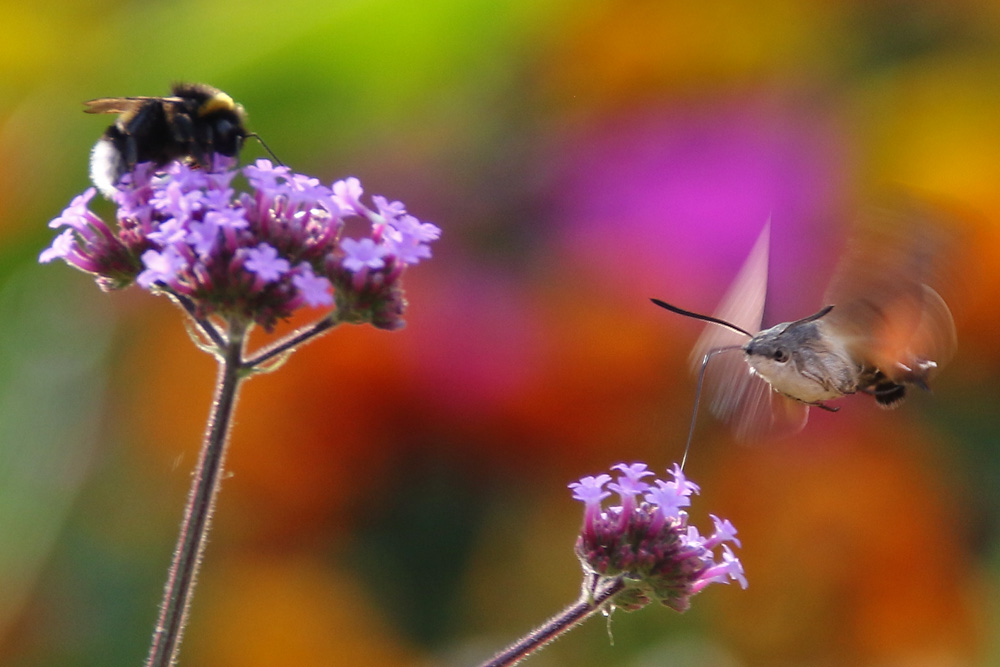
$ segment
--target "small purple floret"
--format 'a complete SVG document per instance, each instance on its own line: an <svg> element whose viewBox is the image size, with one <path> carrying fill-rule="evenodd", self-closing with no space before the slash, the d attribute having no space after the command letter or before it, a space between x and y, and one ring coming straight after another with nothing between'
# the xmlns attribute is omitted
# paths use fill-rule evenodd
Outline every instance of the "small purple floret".
<svg viewBox="0 0 1000 667"><path fill-rule="evenodd" d="M356 273L366 268L371 269L379 269L385 266L385 262L383 258L387 253L385 247L378 245L370 238L365 238L358 240L346 238L340 242L341 249L345 254L342 264L345 269Z"/></svg>
<svg viewBox="0 0 1000 667"><path fill-rule="evenodd" d="M149 288L158 282L168 284L174 280L179 272L185 268L186 264L185 260L174 246L168 246L162 252L151 249L143 253L141 259L146 269L138 275L136 281L141 287Z"/></svg>
<svg viewBox="0 0 1000 667"><path fill-rule="evenodd" d="M325 307L333 304L333 298L330 293L332 286L328 279L314 274L310 265L303 263L296 274L292 278L292 282L307 305L311 307Z"/></svg>
<svg viewBox="0 0 1000 667"><path fill-rule="evenodd" d="M244 265L247 270L257 274L259 278L266 283L275 282L291 268L287 259L279 257L277 250L265 243L260 243L257 247L246 250L246 260Z"/></svg>

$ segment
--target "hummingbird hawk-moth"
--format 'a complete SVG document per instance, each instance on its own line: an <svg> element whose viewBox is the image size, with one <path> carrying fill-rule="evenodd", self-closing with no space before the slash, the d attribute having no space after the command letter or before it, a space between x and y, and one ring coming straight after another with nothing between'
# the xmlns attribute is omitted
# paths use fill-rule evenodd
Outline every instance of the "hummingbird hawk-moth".
<svg viewBox="0 0 1000 667"><path fill-rule="evenodd" d="M738 275L713 316L701 315L653 298L654 303L676 313L708 322L692 353L692 367L699 379L695 410L703 379L715 414L733 427L737 439L748 441L797 432L805 426L810 406L837 411L825 402L859 392L872 395L880 407L893 408L902 402L910 385L928 389L930 375L952 357L957 343L951 312L931 283L942 240L932 227L913 216L883 215L848 247L827 290L822 309L806 317L760 330L766 296L770 225L768 221Z"/></svg>

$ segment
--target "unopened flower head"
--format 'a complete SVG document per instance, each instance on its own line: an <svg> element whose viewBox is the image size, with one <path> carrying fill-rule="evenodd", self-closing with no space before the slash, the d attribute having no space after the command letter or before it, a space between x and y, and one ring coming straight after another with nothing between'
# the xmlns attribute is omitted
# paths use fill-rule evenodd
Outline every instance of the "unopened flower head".
<svg viewBox="0 0 1000 667"><path fill-rule="evenodd" d="M370 207L362 202L363 189L357 178L350 178L325 186L315 179L260 160L239 170L203 171L175 162L156 174L149 164L140 165L122 181L112 200L117 205L116 224L111 226L88 208L96 189L87 189L49 225L63 230L39 257L42 263L58 259L94 275L103 289L120 289L133 283L152 291L165 291L189 300L200 317L217 315L271 327L303 306L321 308L336 305L341 321L368 322L387 330L401 327L404 302L399 279L405 267L430 257L430 243L440 236L440 228L409 215L402 203L375 196ZM368 222L368 234L357 238L344 236L345 220L354 216ZM240 171L250 186L249 192L236 192L230 185Z"/></svg>
<svg viewBox="0 0 1000 667"><path fill-rule="evenodd" d="M678 611L684 611L690 607L690 598L711 583L726 583L735 579L746 589L747 583L740 563L727 541L739 546L735 528L729 521L712 516L715 525L711 536L702 536L696 527L688 524L688 514L682 508L690 506L690 497L699 492L698 486L688 480L676 464L671 471L672 480L644 479L653 474L643 462L628 465L618 464L611 469L619 474L614 482L609 474L589 476L569 485L576 499L585 503L584 523L576 545L577 556L595 588L598 581L621 577L627 586L612 599L614 606L628 610L638 609L655 600ZM615 493L619 496L619 504L605 507L604 501ZM715 552L717 547L722 548L720 557Z"/></svg>

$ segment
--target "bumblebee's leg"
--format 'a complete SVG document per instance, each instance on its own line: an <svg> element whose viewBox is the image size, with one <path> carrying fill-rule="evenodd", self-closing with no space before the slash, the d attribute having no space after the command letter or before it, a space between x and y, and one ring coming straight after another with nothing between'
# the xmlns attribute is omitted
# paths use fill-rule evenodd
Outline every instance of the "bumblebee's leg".
<svg viewBox="0 0 1000 667"><path fill-rule="evenodd" d="M195 143L196 154L194 150L192 152L195 156L199 164L205 169L210 171L212 168L212 161L211 156L215 153L214 142L214 132L211 124L204 124L202 135L198 137Z"/></svg>
<svg viewBox="0 0 1000 667"><path fill-rule="evenodd" d="M138 161L138 153L139 149L138 142L133 134L122 134L120 148L123 158L125 168L123 172L131 172L134 168Z"/></svg>
<svg viewBox="0 0 1000 667"><path fill-rule="evenodd" d="M166 118L168 126L175 141L182 144L190 144L194 139L194 125L189 115L185 113L178 113L175 109L171 108L166 111Z"/></svg>
<svg viewBox="0 0 1000 667"><path fill-rule="evenodd" d="M200 164L202 163L201 154L199 143L196 139L194 123L189 115L185 113L179 113L168 111L168 124L171 129L171 133L177 144L184 147L183 153L190 155Z"/></svg>

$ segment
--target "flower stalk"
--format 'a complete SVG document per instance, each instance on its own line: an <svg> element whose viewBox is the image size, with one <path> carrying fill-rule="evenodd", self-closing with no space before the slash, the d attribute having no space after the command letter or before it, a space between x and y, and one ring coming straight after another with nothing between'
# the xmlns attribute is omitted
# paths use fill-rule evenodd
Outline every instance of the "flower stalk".
<svg viewBox="0 0 1000 667"><path fill-rule="evenodd" d="M626 587L622 576L600 583L596 591L584 590L578 600L558 614L484 663L479 667L507 667L514 665L591 617L595 613L605 610L612 598Z"/></svg>
<svg viewBox="0 0 1000 667"><path fill-rule="evenodd" d="M191 596L202 559L207 536L219 489L233 414L239 389L244 378L242 356L245 345L246 329L237 322L231 322L228 332L228 339L220 357L217 384L202 450L195 471L172 563L169 570L159 617L154 631L146 667L167 667L176 664L180 643L187 618Z"/></svg>

